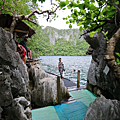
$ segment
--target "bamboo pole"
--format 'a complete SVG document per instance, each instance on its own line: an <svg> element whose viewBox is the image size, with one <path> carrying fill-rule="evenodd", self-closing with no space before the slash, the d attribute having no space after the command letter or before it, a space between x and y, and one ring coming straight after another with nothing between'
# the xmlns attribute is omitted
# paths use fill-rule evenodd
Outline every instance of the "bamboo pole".
<svg viewBox="0 0 120 120"><path fill-rule="evenodd" d="M57 76L57 96L58 104L61 104L61 100L60 87L60 78L61 77Z"/></svg>
<svg viewBox="0 0 120 120"><path fill-rule="evenodd" d="M77 88L81 87L80 86L80 70L78 70L77 81Z"/></svg>

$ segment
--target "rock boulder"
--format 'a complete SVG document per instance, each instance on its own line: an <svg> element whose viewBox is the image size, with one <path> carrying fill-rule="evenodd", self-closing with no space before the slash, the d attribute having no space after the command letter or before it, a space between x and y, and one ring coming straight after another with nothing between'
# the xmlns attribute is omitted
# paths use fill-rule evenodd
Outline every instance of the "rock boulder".
<svg viewBox="0 0 120 120"><path fill-rule="evenodd" d="M29 120L31 119L31 115L26 115L29 114L31 114L31 112L29 108L29 106L25 106L25 108L23 104L20 104L23 99L24 99L24 104L26 100L26 102L29 102L31 98L30 97L30 93L28 88L29 84L29 79L26 65L24 63L20 57L20 56L16 51L16 46L15 42L13 38L13 35L2 28L0 28L0 107L0 119L4 119L4 118L8 120ZM2 113L2 117L1 115ZM28 112L29 110L29 113Z"/></svg>
<svg viewBox="0 0 120 120"><path fill-rule="evenodd" d="M98 95L103 94L106 98L111 99L111 98L114 99L120 100L120 86L118 82L114 76L111 69L109 68L105 59L103 58L105 57L107 44L105 43L107 42L103 33L102 32L98 34L96 33L95 33L92 38L87 34L84 36L85 40L90 44L90 48L92 48L92 52L88 49L88 53L92 53L92 57L91 63L88 71L87 80L87 89L93 92L93 93Z"/></svg>
<svg viewBox="0 0 120 120"><path fill-rule="evenodd" d="M31 98L32 104L33 106L38 107L43 106L56 104L58 103L57 98L57 76L51 75L47 73L43 70L42 69L41 63L34 63L36 64L32 66L29 71L29 76L31 84L32 94L32 100ZM64 83L61 79L60 81L61 97L62 98L68 98L69 96L68 90L67 89L64 85Z"/></svg>
<svg viewBox="0 0 120 120"><path fill-rule="evenodd" d="M12 104L8 107L3 108L5 109L5 111L4 115L6 120L8 119L9 120L32 120L32 114L30 108L30 102L23 97L21 97L13 99Z"/></svg>
<svg viewBox="0 0 120 120"><path fill-rule="evenodd" d="M85 117L83 120L119 120L120 118L120 113L119 115L120 111L120 102L116 100L113 100L107 99L103 96L102 96L98 98L94 101L94 102L90 104Z"/></svg>

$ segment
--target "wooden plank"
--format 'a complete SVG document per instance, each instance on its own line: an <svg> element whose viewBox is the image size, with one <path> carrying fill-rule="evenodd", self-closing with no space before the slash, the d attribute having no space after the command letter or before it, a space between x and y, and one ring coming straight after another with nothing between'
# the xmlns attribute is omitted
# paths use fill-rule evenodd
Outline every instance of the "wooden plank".
<svg viewBox="0 0 120 120"><path fill-rule="evenodd" d="M29 33L29 31L18 30L16 29L13 31L18 32L25 33ZM11 30L8 28L3 28L6 30Z"/></svg>
<svg viewBox="0 0 120 120"><path fill-rule="evenodd" d="M61 100L60 87L60 78L61 77L57 76L57 94L58 104L61 104Z"/></svg>
<svg viewBox="0 0 120 120"><path fill-rule="evenodd" d="M78 70L77 83L77 88L81 87L80 86L80 70Z"/></svg>

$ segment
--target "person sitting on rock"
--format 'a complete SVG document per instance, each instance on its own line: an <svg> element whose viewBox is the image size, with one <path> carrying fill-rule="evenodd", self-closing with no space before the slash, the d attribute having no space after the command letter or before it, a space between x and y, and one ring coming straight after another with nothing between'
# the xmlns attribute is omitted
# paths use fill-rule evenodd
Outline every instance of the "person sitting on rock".
<svg viewBox="0 0 120 120"><path fill-rule="evenodd" d="M28 39L24 38L23 41L22 40L19 44L23 46L26 50L27 51L27 55L28 59L33 60L32 57L32 53L29 46L28 48L26 44L27 40Z"/></svg>
<svg viewBox="0 0 120 120"><path fill-rule="evenodd" d="M28 47L29 52L27 52L27 55L28 59L33 60L31 54L32 54L32 50L31 52L30 47Z"/></svg>
<svg viewBox="0 0 120 120"><path fill-rule="evenodd" d="M22 60L23 60L26 65L26 60L25 56L26 54L26 50L22 45L18 44L17 49L17 53L18 51L20 55Z"/></svg>

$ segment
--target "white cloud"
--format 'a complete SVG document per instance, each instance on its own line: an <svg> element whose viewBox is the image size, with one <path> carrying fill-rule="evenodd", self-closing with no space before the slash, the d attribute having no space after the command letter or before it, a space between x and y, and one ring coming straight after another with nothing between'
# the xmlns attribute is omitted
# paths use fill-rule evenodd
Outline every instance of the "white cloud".
<svg viewBox="0 0 120 120"><path fill-rule="evenodd" d="M45 26L49 26L59 29L69 29L69 24L66 24L66 20L63 20L63 17L67 17L67 16L71 14L69 13L71 13L69 9L63 11L62 10L58 10L57 9L56 14L60 17L56 18L55 22L53 19L51 22L47 22L46 18L47 20L47 17L43 18L42 15L36 15L38 18L39 25L43 26L47 27ZM43 6L42 10L49 10L51 8L50 1L47 1L41 5ZM71 28L80 28L76 25L74 24L72 25L73 27ZM39 4L40 6L40 3Z"/></svg>

